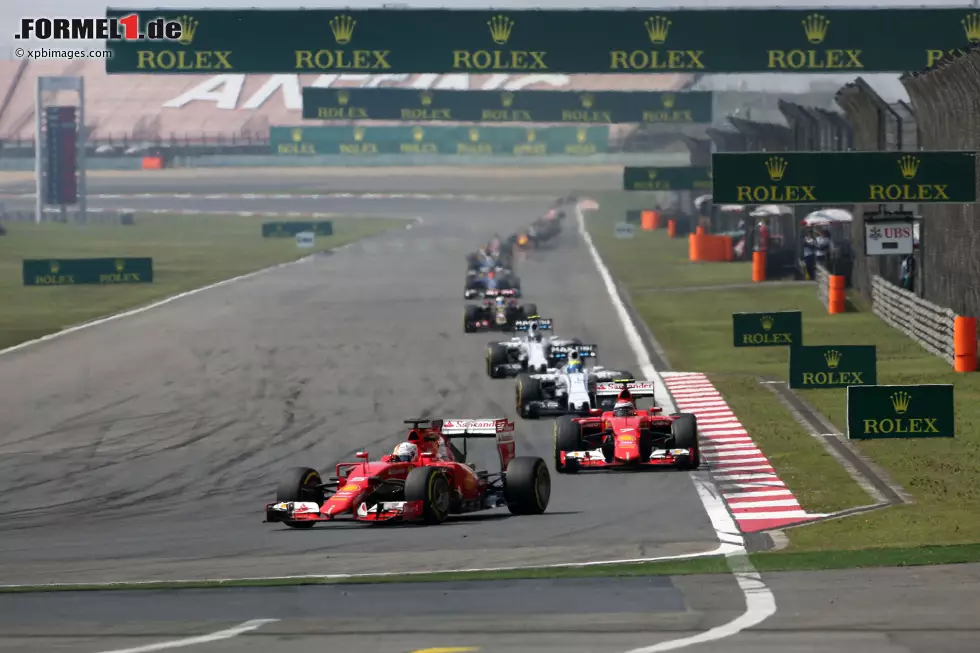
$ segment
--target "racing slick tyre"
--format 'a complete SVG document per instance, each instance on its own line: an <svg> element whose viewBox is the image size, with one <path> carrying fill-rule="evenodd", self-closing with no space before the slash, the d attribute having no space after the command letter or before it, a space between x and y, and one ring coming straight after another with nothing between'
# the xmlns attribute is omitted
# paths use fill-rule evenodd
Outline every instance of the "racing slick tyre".
<svg viewBox="0 0 980 653"><path fill-rule="evenodd" d="M506 348L497 343L493 343L488 346L486 355L487 363L487 373L490 378L503 378L504 375L498 374L494 371L496 366L509 363L508 354Z"/></svg>
<svg viewBox="0 0 980 653"><path fill-rule="evenodd" d="M322 480L318 472L312 468L294 467L288 470L282 478L277 489L277 502L296 502L301 501L314 502L321 506L324 501L324 494L322 488ZM307 529L316 526L315 522L305 522L285 521L287 527Z"/></svg>
<svg viewBox="0 0 980 653"><path fill-rule="evenodd" d="M423 522L427 524L439 524L445 521L449 514L451 503L451 489L446 474L438 467L423 466L412 469L406 479L404 493L405 501L420 501L422 505Z"/></svg>
<svg viewBox="0 0 980 653"><path fill-rule="evenodd" d="M510 461L504 476L504 497L509 511L515 515L531 515L544 513L550 501L551 485L550 475L544 460L538 457L516 457Z"/></svg>
<svg viewBox="0 0 980 653"><path fill-rule="evenodd" d="M464 332L467 333L475 332L476 328L471 325L479 319L479 315L480 307L476 306L466 306L464 313Z"/></svg>
<svg viewBox="0 0 980 653"><path fill-rule="evenodd" d="M543 398L541 385L540 381L527 374L519 374L516 386L516 406L518 414L527 419L535 419L539 417L537 407L529 405L533 402L539 401Z"/></svg>
<svg viewBox="0 0 980 653"><path fill-rule="evenodd" d="M523 315L523 319L527 319L532 317L538 315L538 311L536 303L525 303L522 307Z"/></svg>
<svg viewBox="0 0 980 653"><path fill-rule="evenodd" d="M673 415L676 419L671 423L671 429L673 442L671 448L687 449L691 452L689 457L682 459L678 465L678 469L691 470L697 469L700 465L700 454L698 441L696 415L688 413L678 413Z"/></svg>
<svg viewBox="0 0 980 653"><path fill-rule="evenodd" d="M578 451L582 450L581 429L578 423L570 416L561 416L555 421L554 432L554 446L555 466L557 473L574 473L578 471L578 461L573 459L562 465L560 452Z"/></svg>

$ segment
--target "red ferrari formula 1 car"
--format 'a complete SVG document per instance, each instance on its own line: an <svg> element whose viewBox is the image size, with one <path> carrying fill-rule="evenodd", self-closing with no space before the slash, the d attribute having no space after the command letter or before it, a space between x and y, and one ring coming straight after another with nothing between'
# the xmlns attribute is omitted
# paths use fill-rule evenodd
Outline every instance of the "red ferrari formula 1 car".
<svg viewBox="0 0 980 653"><path fill-rule="evenodd" d="M590 415L580 417L562 416L556 421L554 433L555 443L555 468L560 473L574 473L584 469L634 469L658 466L671 466L682 469L696 469L700 463L696 417L692 414L679 413L664 416L661 408L655 406L645 410L636 410L634 397L654 397L654 384L650 382L611 383L597 383L596 396L618 396L614 410L593 409Z"/></svg>
<svg viewBox="0 0 980 653"><path fill-rule="evenodd" d="M456 419L434 420L415 419L404 422L412 427L405 441L390 455L371 462L367 452L357 452L358 462L341 462L336 467L336 476L325 483L315 469L301 467L290 469L279 485L276 503L266 505L266 522L280 522L294 528L308 528L343 517L365 522L407 521L438 525L450 516L506 506L515 515L543 514L548 506L551 486L550 474L543 459L536 457L517 457L513 433L514 423L504 419ZM466 441L470 438L495 438L501 465L501 473L478 472L466 460ZM451 442L454 437L463 440L462 452Z"/></svg>

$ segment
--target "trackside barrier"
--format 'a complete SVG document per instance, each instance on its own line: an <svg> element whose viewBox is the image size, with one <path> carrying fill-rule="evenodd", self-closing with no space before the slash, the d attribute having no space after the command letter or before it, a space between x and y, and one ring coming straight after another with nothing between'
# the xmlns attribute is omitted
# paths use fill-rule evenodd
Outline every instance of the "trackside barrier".
<svg viewBox="0 0 980 653"><path fill-rule="evenodd" d="M763 251L754 251L752 258L752 282L764 282L766 279L766 271L767 253Z"/></svg>
<svg viewBox="0 0 980 653"><path fill-rule="evenodd" d="M650 210L645 210L641 212L641 229L649 231L656 230L659 226L659 215L656 211Z"/></svg>
<svg viewBox="0 0 980 653"><path fill-rule="evenodd" d="M704 233L689 235L689 260L693 262L729 262L733 260L732 238L725 236L708 235Z"/></svg>
<svg viewBox="0 0 980 653"><path fill-rule="evenodd" d="M823 265L817 264L815 267L815 279L817 283L818 293L818 298L829 313L830 307L829 299L830 291L830 276L829 272Z"/></svg>
<svg viewBox="0 0 980 653"><path fill-rule="evenodd" d="M842 275L829 275L828 292L828 312L831 314L839 314L845 312L846 302L846 289L845 284L846 278Z"/></svg>
<svg viewBox="0 0 980 653"><path fill-rule="evenodd" d="M954 340L956 314L950 309L941 307L925 300L906 290L899 288L876 275L872 279L872 310L879 318L917 342L929 352L941 357L951 365L955 365L956 351ZM977 351L975 342L972 351Z"/></svg>
<svg viewBox="0 0 980 653"><path fill-rule="evenodd" d="M958 316L954 318L954 371L959 372L974 372L977 368L977 318Z"/></svg>
<svg viewBox="0 0 980 653"><path fill-rule="evenodd" d="M676 238L676 221L670 218L667 222L667 233L669 238Z"/></svg>

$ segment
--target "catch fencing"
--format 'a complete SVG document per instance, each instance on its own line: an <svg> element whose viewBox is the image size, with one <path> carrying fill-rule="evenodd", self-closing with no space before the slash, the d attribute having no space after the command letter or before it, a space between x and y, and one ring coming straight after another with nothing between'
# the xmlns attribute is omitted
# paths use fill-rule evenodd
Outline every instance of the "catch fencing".
<svg viewBox="0 0 980 653"><path fill-rule="evenodd" d="M835 100L840 112L781 101L779 105L787 125L766 124L730 116L730 127L707 130L711 143L718 152L759 151L888 151L955 150L980 151L980 45L953 52L930 68L900 77L911 102L886 102L862 77L838 90ZM875 313L934 353L952 361L952 316L980 314L980 210L977 205L944 205L884 204L885 211L909 211L921 217L911 292L900 288L903 256L866 256L863 250L864 212L877 212L882 205L839 206L855 216L851 225L852 288L873 305ZM797 207L795 224L787 237L800 241L800 219L818 207ZM822 301L826 301L823 279L817 274Z"/></svg>

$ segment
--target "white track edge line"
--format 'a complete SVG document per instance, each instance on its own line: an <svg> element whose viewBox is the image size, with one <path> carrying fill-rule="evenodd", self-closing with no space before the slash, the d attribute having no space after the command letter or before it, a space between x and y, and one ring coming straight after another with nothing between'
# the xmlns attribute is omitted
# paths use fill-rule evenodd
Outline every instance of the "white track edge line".
<svg viewBox="0 0 980 653"><path fill-rule="evenodd" d="M248 621L231 628L203 635L184 638L129 648L106 650L99 653L146 653L175 648L181 648L214 642L233 638L244 633L258 629L267 624L279 621L278 619L257 619Z"/></svg>
<svg viewBox="0 0 980 653"><path fill-rule="evenodd" d="M685 648L693 645L720 640L735 635L748 628L758 625L777 612L775 597L749 559L742 534L729 511L720 491L713 481L695 474L691 477L707 514L720 542L734 545L733 552L726 554L726 560L746 601L746 611L734 620L694 635L630 650L625 653L657 653ZM664 380L653 366L636 326L630 317L609 272L596 249L586 228L582 211L577 204L575 212L579 233L605 286L611 302L622 323L628 341L635 354L643 374L655 384L658 403L666 408L674 406ZM668 400L661 403L661 396Z"/></svg>

